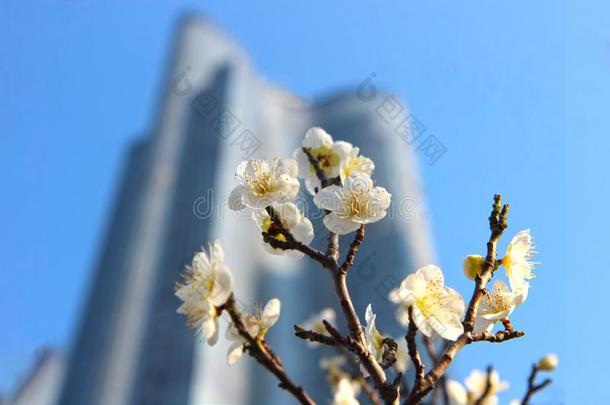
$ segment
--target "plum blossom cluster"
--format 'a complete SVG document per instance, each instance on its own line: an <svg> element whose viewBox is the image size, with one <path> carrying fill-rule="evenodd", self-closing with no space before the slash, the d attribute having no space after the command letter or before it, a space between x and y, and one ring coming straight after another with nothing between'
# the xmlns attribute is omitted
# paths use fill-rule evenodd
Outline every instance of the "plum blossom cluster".
<svg viewBox="0 0 610 405"><path fill-rule="evenodd" d="M526 301L531 281L534 277L534 249L529 229L516 233L501 258L497 258L498 241L507 227L508 205L502 205L500 195L495 196L489 224L491 232L486 255L468 255L463 262L463 271L467 278L475 282L472 297L467 302L458 291L445 285L445 276L438 266L431 264L421 267L407 277L389 293L388 299L396 305L396 319L404 328L403 336L389 336L380 330L371 303L365 308L363 322L350 295L347 278L365 236L365 227L384 219L391 202L391 194L373 181L375 164L356 147L345 141L336 141L323 129L315 127L307 132L301 145L290 158L251 159L237 165L235 179L237 184L229 197L230 209L248 212L261 236L262 247L270 254L287 256L297 259L307 256L327 271L337 296L340 311L326 307L294 327L295 336L307 342L310 348L328 347L336 355L324 357L319 365L330 383L333 405L357 405L365 394L373 404L419 404L432 392L442 390L451 403L459 405L496 405L499 393L507 386L491 368L485 373L476 370L462 383L444 377L449 365L464 346L481 341L498 343L523 336L524 332L515 329L510 320L512 312ZM214 241L207 251L197 252L174 293L183 302L177 310L210 346L218 341L220 316L225 311L230 317L225 336L231 343L227 356L228 365L234 365L246 352L279 380L279 386L303 404L315 404L305 389L290 379L279 356L274 353L265 336L280 316L281 302L276 297L251 313L240 310L235 301L232 275L224 261L224 254L220 242ZM294 202L300 188L301 178L315 205L325 213L323 223L329 231L328 245L320 249L310 245L314 239L313 225ZM535 372L554 369L557 359L547 356L534 366ZM351 241L344 258L340 257L339 243L348 236ZM491 291L487 287L502 266L507 281L496 280ZM426 347L427 357L419 350L422 340ZM444 339L447 343L439 347L436 338ZM346 325L347 331L340 331L340 324ZM538 384L532 393L545 387ZM338 322L338 312L345 322ZM497 323L503 326L494 333ZM525 398L519 403L527 404L529 399ZM411 373L414 381L407 381Z"/></svg>

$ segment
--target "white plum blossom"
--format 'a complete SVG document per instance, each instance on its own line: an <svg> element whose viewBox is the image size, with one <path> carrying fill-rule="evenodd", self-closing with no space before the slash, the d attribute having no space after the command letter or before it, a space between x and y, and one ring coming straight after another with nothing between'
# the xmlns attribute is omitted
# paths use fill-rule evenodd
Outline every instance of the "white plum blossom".
<svg viewBox="0 0 610 405"><path fill-rule="evenodd" d="M218 240L209 244L209 255L204 251L197 252L193 258L191 266L187 266L187 270L183 277L183 283L177 283L175 295L183 302L176 312L186 315L189 327L199 330L209 345L214 345L218 337L218 320L219 314L217 308L225 303L231 294L233 286L232 276L228 267L224 262L224 255L222 246Z"/></svg>
<svg viewBox="0 0 610 405"><path fill-rule="evenodd" d="M534 278L533 268L537 263L529 261L535 253L531 234L529 228L518 233L512 238L501 264L505 267L510 286L513 290L517 290Z"/></svg>
<svg viewBox="0 0 610 405"><path fill-rule="evenodd" d="M403 280L400 287L390 292L389 297L391 301L400 305L397 311L397 318L405 326L409 325L408 309L412 306L413 321L423 335L430 336L435 333L448 340L456 340L463 332L462 320L465 312L465 305L463 299L458 292L444 285L444 275L438 266L428 265L418 269L415 273L410 275Z"/></svg>
<svg viewBox="0 0 610 405"><path fill-rule="evenodd" d="M323 322L326 321L332 325L335 325L336 314L334 309L330 308L323 308L319 313L315 314L306 321L302 326L304 329L313 331L320 334L330 336ZM308 344L309 346L314 347L319 345L319 343L309 341Z"/></svg>
<svg viewBox="0 0 610 405"><path fill-rule="evenodd" d="M335 391L332 404L335 405L359 405L360 403L356 398L360 390L360 386L357 382L353 381L348 378L342 378L339 382Z"/></svg>
<svg viewBox="0 0 610 405"><path fill-rule="evenodd" d="M361 173L371 176L375 167L374 163L369 157L359 156L359 147L352 147L340 163L339 176L342 184L344 184L346 179L353 175Z"/></svg>
<svg viewBox="0 0 610 405"><path fill-rule="evenodd" d="M447 380L446 386L451 405L474 405L485 393L488 378L487 373L479 370L473 370L470 375L465 380L465 386L454 380ZM500 381L500 377L497 371L492 370L490 376L490 388L487 395L480 403L482 405L498 405L499 400L496 394L508 388L508 383L504 381Z"/></svg>
<svg viewBox="0 0 610 405"><path fill-rule="evenodd" d="M354 231L363 224L374 223L385 217L391 200L391 196L384 187L374 187L372 179L366 174L357 174L348 178L342 186L333 185L320 190L314 198L314 202L318 208L330 211L324 218L323 222L330 231L340 235L346 234Z"/></svg>
<svg viewBox="0 0 610 405"><path fill-rule="evenodd" d="M308 244L313 240L314 236L313 226L309 219L302 214L294 203L273 203L271 206L280 219L284 228L288 230L297 241ZM286 237L279 232L279 228L275 225L266 209L264 208L253 211L252 218L261 230L263 232L267 233L279 241L286 241ZM270 253L276 255L287 255L297 259L302 257L304 253L294 250L288 250L278 249L273 247L267 243L263 242L264 248Z"/></svg>
<svg viewBox="0 0 610 405"><path fill-rule="evenodd" d="M327 377L333 391L336 391L341 380L346 379L351 380L352 377L350 373L346 372L343 368L347 361L346 355L336 355L329 357L324 357L320 360L319 364L321 369L326 373Z"/></svg>
<svg viewBox="0 0 610 405"><path fill-rule="evenodd" d="M293 155L299 166L299 176L304 178L306 187L311 194L315 194L315 189L322 187L315 170L303 148L308 149L310 154L316 159L319 167L327 178L334 178L339 177L342 182L348 177L353 174L360 173L365 173L371 175L374 169L374 163L368 158L359 156L359 149L348 142L340 141L335 142L331 136L324 129L317 127L313 127L307 131L302 144L302 148L298 148Z"/></svg>
<svg viewBox="0 0 610 405"><path fill-rule="evenodd" d="M527 297L528 291L526 286L522 285L515 291L511 291L505 283L501 280L497 280L494 284L493 289L493 293L486 292L481 301L476 315L474 328L476 332L486 331L490 332L498 321L508 318L509 316L517 306L524 302Z"/></svg>
<svg viewBox="0 0 610 405"><path fill-rule="evenodd" d="M247 332L255 339L263 339L268 330L276 323L280 316L281 304L280 299L274 298L269 300L262 310L257 309L254 314L243 314L241 318ZM231 322L226 329L226 338L233 342L228 351L228 364L233 365L241 358L246 342L245 338L240 335L236 326Z"/></svg>
<svg viewBox="0 0 610 405"><path fill-rule="evenodd" d="M297 178L298 168L296 161L292 159L281 159L277 157L270 159L254 159L241 162L236 169L236 180L239 184L231 193L229 200L229 207L234 210L241 210L247 207L255 209L265 208L275 202L286 202L295 198L299 190L300 185Z"/></svg>

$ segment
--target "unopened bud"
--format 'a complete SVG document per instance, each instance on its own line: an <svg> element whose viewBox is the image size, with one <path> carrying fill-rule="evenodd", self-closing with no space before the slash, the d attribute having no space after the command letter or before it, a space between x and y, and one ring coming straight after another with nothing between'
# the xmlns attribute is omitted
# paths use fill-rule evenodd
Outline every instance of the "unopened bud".
<svg viewBox="0 0 610 405"><path fill-rule="evenodd" d="M538 367L540 370L547 371L551 371L555 369L558 365L559 359L557 355L552 353L544 356L540 359L538 363Z"/></svg>
<svg viewBox="0 0 610 405"><path fill-rule="evenodd" d="M464 260L463 265L463 269L464 273L469 280L474 280L477 275L481 272L485 258L480 255L468 255Z"/></svg>

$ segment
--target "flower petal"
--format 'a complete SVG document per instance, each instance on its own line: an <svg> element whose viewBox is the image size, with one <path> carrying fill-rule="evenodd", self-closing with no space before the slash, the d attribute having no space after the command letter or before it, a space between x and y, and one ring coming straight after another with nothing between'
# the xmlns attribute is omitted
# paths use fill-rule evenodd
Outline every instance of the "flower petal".
<svg viewBox="0 0 610 405"><path fill-rule="evenodd" d="M303 147L310 148L316 148L323 145L333 145L333 140L332 136L328 134L325 130L319 127L311 127L307 132L303 141Z"/></svg>
<svg viewBox="0 0 610 405"><path fill-rule="evenodd" d="M314 197L314 203L318 208L333 211L341 211L343 195L343 193L340 187L334 185L321 189Z"/></svg>
<svg viewBox="0 0 610 405"><path fill-rule="evenodd" d="M325 216L323 220L324 225L331 231L339 235L344 235L356 231L360 226L360 224L349 219L340 218L335 214L331 212L331 213Z"/></svg>
<svg viewBox="0 0 610 405"><path fill-rule="evenodd" d="M279 299L275 298L269 300L265 306L263 310L262 316L262 320L265 328L269 328L275 324L279 318L281 309L281 303Z"/></svg>

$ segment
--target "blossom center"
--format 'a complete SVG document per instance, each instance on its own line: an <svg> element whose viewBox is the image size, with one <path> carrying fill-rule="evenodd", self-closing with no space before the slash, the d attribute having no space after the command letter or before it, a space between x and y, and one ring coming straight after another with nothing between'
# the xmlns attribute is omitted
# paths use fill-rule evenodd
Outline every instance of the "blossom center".
<svg viewBox="0 0 610 405"><path fill-rule="evenodd" d="M281 229L273 222L270 216L266 216L263 222L261 227L263 232L268 234L277 240L281 241L286 242L286 238L282 232L281 234Z"/></svg>
<svg viewBox="0 0 610 405"><path fill-rule="evenodd" d="M310 149L310 154L315 158L318 163L319 168L329 177L332 173L332 169L340 163L340 159L338 155L333 152L332 145L322 145L318 147ZM315 169L313 165L310 164L310 170L315 174Z"/></svg>
<svg viewBox="0 0 610 405"><path fill-rule="evenodd" d="M275 191L277 183L275 174L269 164L261 165L262 161L255 160L251 163L253 174L246 173L244 176L246 182L254 194L260 197L268 193Z"/></svg>
<svg viewBox="0 0 610 405"><path fill-rule="evenodd" d="M368 197L363 191L359 190L355 190L350 193L349 201L348 206L349 211L348 213L348 217L354 217L365 218L367 213L368 209L369 202Z"/></svg>

